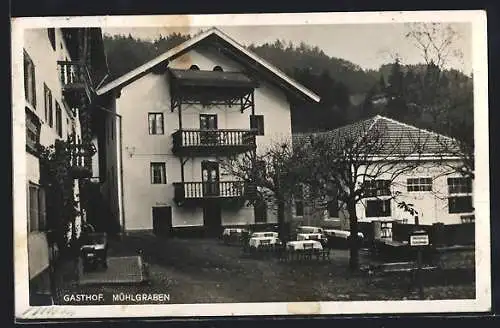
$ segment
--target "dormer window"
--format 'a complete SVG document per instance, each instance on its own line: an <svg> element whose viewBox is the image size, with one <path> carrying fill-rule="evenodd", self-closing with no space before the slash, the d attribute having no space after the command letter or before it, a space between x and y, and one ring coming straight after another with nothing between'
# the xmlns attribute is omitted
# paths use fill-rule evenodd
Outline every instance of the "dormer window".
<svg viewBox="0 0 500 328"><path fill-rule="evenodd" d="M215 66L213 69L213 71L217 71L222 72L223 70L221 66Z"/></svg>
<svg viewBox="0 0 500 328"><path fill-rule="evenodd" d="M196 65L191 65L190 70L200 70L200 68Z"/></svg>

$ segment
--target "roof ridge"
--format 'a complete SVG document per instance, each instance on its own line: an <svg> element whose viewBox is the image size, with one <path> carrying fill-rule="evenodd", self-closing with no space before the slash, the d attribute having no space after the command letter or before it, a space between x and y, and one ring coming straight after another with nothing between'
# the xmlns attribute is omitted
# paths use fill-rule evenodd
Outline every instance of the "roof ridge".
<svg viewBox="0 0 500 328"><path fill-rule="evenodd" d="M381 119L384 119L393 123L402 125L406 127L418 130L434 135L438 136L443 137L452 141L456 141L455 139L446 135L432 131L422 128L417 127L413 125L399 121L395 119L380 115L376 115Z"/></svg>

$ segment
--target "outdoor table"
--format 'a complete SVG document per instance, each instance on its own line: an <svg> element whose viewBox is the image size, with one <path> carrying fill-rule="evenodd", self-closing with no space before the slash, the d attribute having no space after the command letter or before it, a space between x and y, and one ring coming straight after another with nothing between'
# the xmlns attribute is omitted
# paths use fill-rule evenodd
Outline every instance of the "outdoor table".
<svg viewBox="0 0 500 328"><path fill-rule="evenodd" d="M319 227L307 226L299 226L297 229L297 233L321 233L324 231L323 228Z"/></svg>
<svg viewBox="0 0 500 328"><path fill-rule="evenodd" d="M287 249L297 251L297 250L312 249L322 250L323 248L320 242L315 240L302 240L300 241L291 241L287 243Z"/></svg>
<svg viewBox="0 0 500 328"><path fill-rule="evenodd" d="M258 248L268 246L272 246L277 245L281 242L278 238L274 237L265 237L261 236L263 237L251 237L249 241L249 246L251 247Z"/></svg>
<svg viewBox="0 0 500 328"><path fill-rule="evenodd" d="M253 234L252 232L251 238L258 238L262 237L269 238L278 238L278 233L276 232L254 232Z"/></svg>
<svg viewBox="0 0 500 328"><path fill-rule="evenodd" d="M243 235L249 231L243 228L225 228L222 234L222 239L226 244L233 243L241 243Z"/></svg>
<svg viewBox="0 0 500 328"><path fill-rule="evenodd" d="M241 234L242 234L249 231L243 228L225 228L223 232L223 235Z"/></svg>
<svg viewBox="0 0 500 328"><path fill-rule="evenodd" d="M304 256L310 259L314 253L318 254L323 251L323 247L319 241L313 240L302 240L300 241L292 241L288 242L286 248L289 255L293 258L294 255L300 256Z"/></svg>
<svg viewBox="0 0 500 328"><path fill-rule="evenodd" d="M322 234L320 233L300 233L298 234L297 235L297 241L310 240L318 240L318 241L322 239Z"/></svg>
<svg viewBox="0 0 500 328"><path fill-rule="evenodd" d="M327 236L332 237L337 237L345 239L349 239L348 238L351 234L351 232L350 231L334 229L325 229L324 232ZM360 238L364 238L364 237L363 233L359 232L358 233L358 237Z"/></svg>

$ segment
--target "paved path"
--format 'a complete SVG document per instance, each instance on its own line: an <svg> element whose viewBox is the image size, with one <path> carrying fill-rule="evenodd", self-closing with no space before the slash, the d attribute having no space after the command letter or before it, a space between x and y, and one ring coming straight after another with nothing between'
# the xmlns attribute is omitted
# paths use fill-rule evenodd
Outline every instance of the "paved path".
<svg viewBox="0 0 500 328"><path fill-rule="evenodd" d="M97 270L94 271L84 272L81 269L78 284L80 285L103 284L120 284L141 283L145 279L142 268L142 259L138 256L125 256L121 257L108 257L107 261L108 267L106 270L99 266Z"/></svg>

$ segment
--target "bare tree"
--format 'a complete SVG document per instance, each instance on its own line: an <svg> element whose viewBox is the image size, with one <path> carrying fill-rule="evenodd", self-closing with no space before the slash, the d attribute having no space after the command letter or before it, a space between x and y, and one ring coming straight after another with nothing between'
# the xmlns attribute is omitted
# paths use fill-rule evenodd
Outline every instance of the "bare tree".
<svg viewBox="0 0 500 328"><path fill-rule="evenodd" d="M455 81L461 86L451 91L449 87L449 81L446 77L445 68L451 59L463 60L463 52L456 45L457 41L462 37L458 30L450 24L438 23L411 23L406 25L408 32L404 35L414 43L415 47L420 51L422 58L427 66L426 79L423 84L423 98L420 104L415 105L422 107L423 111L431 114L434 119L434 125L437 130L446 130L449 135L455 138L450 142L451 138L441 138L439 142L443 150L443 154L457 156L463 159L458 163L452 163L442 156L439 161L440 165L448 166L452 172L456 172L468 178L474 178L474 140L473 133L472 114L467 117L455 118L454 123L451 118L460 107L469 106L472 110L473 102L472 88L470 84L462 81Z"/></svg>
<svg viewBox="0 0 500 328"><path fill-rule="evenodd" d="M393 121L378 117L355 123L329 132L314 134L300 138L295 145L295 156L302 158L303 172L311 172L306 176L302 177L302 181L307 185L309 193L319 199L324 199L326 204L333 202L338 202L338 209L347 212L349 219L351 241L349 267L355 271L359 268L358 218L356 211L356 205L369 197L379 197L385 199L396 199L397 193L391 193L391 186L397 177L405 173L410 172L419 166L423 154L428 151L429 134L419 129L409 128L403 135Z"/></svg>
<svg viewBox="0 0 500 328"><path fill-rule="evenodd" d="M420 51L423 59L427 65L433 64L440 68L442 71L452 57L462 61L463 55L461 49L455 48L455 44L461 37L457 30L450 24L431 22L433 23L422 23L407 23L406 26L407 30L405 37L411 40L416 48Z"/></svg>
<svg viewBox="0 0 500 328"><path fill-rule="evenodd" d="M297 184L299 166L294 157L291 140L282 140L274 142L262 152L250 152L243 154L226 158L221 161L221 169L230 175L244 182L247 187L246 198L248 205L257 205L261 202L272 203L277 206L278 227L281 240L287 240L289 231L287 230L285 208L286 201L290 198L294 188Z"/></svg>

